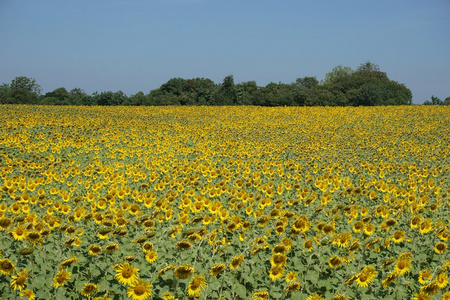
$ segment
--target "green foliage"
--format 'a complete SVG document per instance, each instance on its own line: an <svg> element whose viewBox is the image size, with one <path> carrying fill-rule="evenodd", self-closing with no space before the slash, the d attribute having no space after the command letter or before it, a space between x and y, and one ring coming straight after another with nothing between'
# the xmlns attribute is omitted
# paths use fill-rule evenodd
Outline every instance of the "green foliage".
<svg viewBox="0 0 450 300"><path fill-rule="evenodd" d="M23 76L15 78L10 85L4 83L0 88L0 104L34 104L57 105L92 105L109 106L113 105L142 106L161 106L232 105L282 106L369 106L392 105L410 105L412 101L412 93L406 86L395 81L390 80L385 73L380 71L379 66L367 61L354 70L352 68L339 65L326 75L324 80L320 82L314 77L297 78L294 82L289 84L272 82L264 86L258 86L254 80L235 84L233 75L226 76L220 85L207 78L194 78L190 79L172 78L158 88L153 90L146 94L141 91L129 97L121 91L114 92L110 91L96 92L88 96L81 88L74 88L69 92L63 87L59 88L40 97L41 88L35 80ZM450 96L444 102L432 95L432 100L423 103L427 105L437 105L450 104Z"/></svg>

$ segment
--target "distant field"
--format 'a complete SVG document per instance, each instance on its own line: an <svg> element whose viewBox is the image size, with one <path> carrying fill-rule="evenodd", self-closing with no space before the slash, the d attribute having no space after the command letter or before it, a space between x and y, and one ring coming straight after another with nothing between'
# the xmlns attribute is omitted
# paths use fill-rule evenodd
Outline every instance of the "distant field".
<svg viewBox="0 0 450 300"><path fill-rule="evenodd" d="M448 245L450 219L450 107L417 106L336 108L326 107L303 108L219 107L71 107L2 105L0 112L0 299L220 299L450 299L448 281L450 262Z"/></svg>

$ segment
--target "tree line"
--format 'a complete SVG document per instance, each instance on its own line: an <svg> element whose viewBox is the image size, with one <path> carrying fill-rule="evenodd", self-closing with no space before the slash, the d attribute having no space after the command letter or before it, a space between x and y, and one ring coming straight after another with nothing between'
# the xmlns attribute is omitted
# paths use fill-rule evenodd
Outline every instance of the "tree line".
<svg viewBox="0 0 450 300"><path fill-rule="evenodd" d="M370 62L362 63L355 71L349 67L337 66L331 72L327 73L324 80L320 82L314 77L297 78L294 82L288 84L282 83L270 83L265 86L258 86L255 81L248 81L235 84L233 75L226 76L221 83L217 84L206 78L195 78L191 79L173 78L147 94L140 91L133 95L128 96L121 91L114 92L110 91L96 92L90 95L80 88L75 88L69 91L64 86L41 95L42 89L34 79L23 76L14 78L10 84L4 83L0 86L0 104L7 104L74 105L98 105L103 106L126 105L142 106L177 105L245 105L268 106L367 106L390 105L412 105L412 93L405 85L389 79L386 73L380 71L378 66ZM450 97L443 101L433 98L431 104L448 104Z"/></svg>

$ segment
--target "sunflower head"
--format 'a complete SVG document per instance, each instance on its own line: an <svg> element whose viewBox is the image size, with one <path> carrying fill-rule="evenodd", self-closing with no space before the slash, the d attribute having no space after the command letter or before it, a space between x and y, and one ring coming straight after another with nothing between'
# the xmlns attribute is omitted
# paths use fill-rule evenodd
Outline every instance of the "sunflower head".
<svg viewBox="0 0 450 300"><path fill-rule="evenodd" d="M152 291L152 285L148 282L144 280L140 279L128 286L127 291L128 297L130 297L134 300L144 300L149 298L153 294Z"/></svg>
<svg viewBox="0 0 450 300"><path fill-rule="evenodd" d="M7 258L3 259L0 259L0 274L4 275L8 275L12 274L15 269L15 268L14 264L8 259Z"/></svg>
<svg viewBox="0 0 450 300"><path fill-rule="evenodd" d="M190 282L188 286L188 295L191 297L200 297L201 290L205 288L207 284L207 282L204 277L204 275L196 275Z"/></svg>
<svg viewBox="0 0 450 300"><path fill-rule="evenodd" d="M123 263L121 263L117 268L115 277L119 283L123 284L124 285L128 285L134 282L138 279L138 269L132 266L127 262Z"/></svg>
<svg viewBox="0 0 450 300"><path fill-rule="evenodd" d="M184 264L186 265L181 265L174 269L174 276L177 278L182 278L180 279L191 277L194 272L194 268L188 264Z"/></svg>

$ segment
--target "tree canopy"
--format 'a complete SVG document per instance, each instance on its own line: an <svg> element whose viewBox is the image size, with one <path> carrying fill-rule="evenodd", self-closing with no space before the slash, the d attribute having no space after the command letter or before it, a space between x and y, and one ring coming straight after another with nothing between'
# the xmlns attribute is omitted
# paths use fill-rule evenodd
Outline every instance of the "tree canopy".
<svg viewBox="0 0 450 300"><path fill-rule="evenodd" d="M74 88L69 91L62 86L41 96L41 87L37 84L35 79L22 76L14 78L10 84L4 83L0 86L0 104L16 103L21 104L70 105L188 105L246 105L269 106L365 106L388 105L412 105L412 93L405 85L389 79L386 73L380 71L379 66L368 61L362 64L354 70L349 67L339 65L326 74L324 80L320 81L315 77L308 76L296 79L291 83L270 83L265 86L258 86L255 81L235 83L233 75L226 76L221 83L215 83L207 78L194 78L190 79L172 78L158 88L150 91L146 94L140 91L135 94L128 96L121 91L109 91L95 92L90 96L82 88ZM450 105L450 97L442 101L432 95L432 100L423 103L433 105Z"/></svg>

